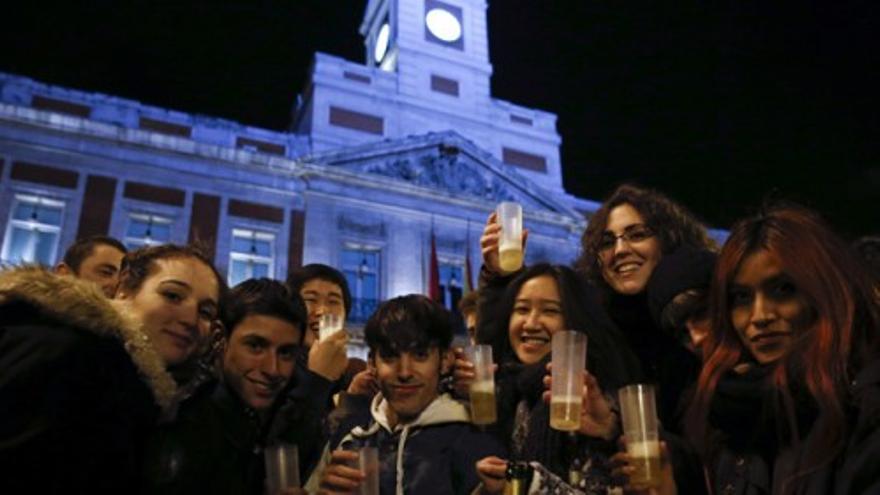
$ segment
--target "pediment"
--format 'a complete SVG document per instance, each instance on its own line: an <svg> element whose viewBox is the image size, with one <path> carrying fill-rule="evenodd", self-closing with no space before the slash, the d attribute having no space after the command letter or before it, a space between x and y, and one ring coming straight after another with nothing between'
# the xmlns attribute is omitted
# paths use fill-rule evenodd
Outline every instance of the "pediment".
<svg viewBox="0 0 880 495"><path fill-rule="evenodd" d="M380 142L369 145L362 145L311 157L311 161L325 165L343 168L348 171L374 175L420 187L482 202L495 203L503 201L517 201L531 211L542 210L559 214L579 216L576 212L560 201L555 200L552 194L517 172L514 167L503 163L489 153L454 132L449 131Z"/></svg>

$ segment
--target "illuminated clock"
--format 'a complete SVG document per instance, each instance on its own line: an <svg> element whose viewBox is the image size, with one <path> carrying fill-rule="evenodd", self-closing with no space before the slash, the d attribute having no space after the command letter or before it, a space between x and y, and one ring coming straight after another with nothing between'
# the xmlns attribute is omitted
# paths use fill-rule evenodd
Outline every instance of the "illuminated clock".
<svg viewBox="0 0 880 495"><path fill-rule="evenodd" d="M431 34L440 40L449 43L455 42L461 38L462 34L462 27L460 21L454 14L447 10L442 8L433 8L427 12L425 19L426 25Z"/></svg>
<svg viewBox="0 0 880 495"><path fill-rule="evenodd" d="M388 50L390 38L390 25L386 22L381 27L377 35L374 46L374 51L373 55L376 63L382 62Z"/></svg>
<svg viewBox="0 0 880 495"><path fill-rule="evenodd" d="M425 0L425 15L424 20L426 40L446 47L464 50L463 11L461 7L437 0Z"/></svg>

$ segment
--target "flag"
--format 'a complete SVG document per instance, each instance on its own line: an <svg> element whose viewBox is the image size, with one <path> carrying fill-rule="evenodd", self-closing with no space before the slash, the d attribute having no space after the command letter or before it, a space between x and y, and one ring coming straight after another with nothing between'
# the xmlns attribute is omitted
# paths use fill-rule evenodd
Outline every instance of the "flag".
<svg viewBox="0 0 880 495"><path fill-rule="evenodd" d="M430 240L431 244L429 274L428 297L434 301L443 304L444 300L440 285L440 277L439 264L437 255L435 235L432 227Z"/></svg>
<svg viewBox="0 0 880 495"><path fill-rule="evenodd" d="M470 244L468 239L466 245L465 264L464 269L464 273L463 294L471 293L474 289L472 269L470 254Z"/></svg>

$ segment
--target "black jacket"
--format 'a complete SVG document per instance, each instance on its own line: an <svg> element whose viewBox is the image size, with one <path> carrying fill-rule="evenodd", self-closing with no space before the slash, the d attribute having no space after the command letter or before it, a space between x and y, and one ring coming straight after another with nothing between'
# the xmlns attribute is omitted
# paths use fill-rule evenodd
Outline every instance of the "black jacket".
<svg viewBox="0 0 880 495"><path fill-rule="evenodd" d="M858 374L852 385L851 392L852 401L849 407L849 433L844 450L836 459L805 476L798 494L816 495L823 494L848 495L880 493L880 361L875 360ZM742 495L782 493L783 480L790 478L800 455L805 452L789 448L782 448L772 455L748 452L725 445L716 456L711 467L714 493L729 495Z"/></svg>
<svg viewBox="0 0 880 495"><path fill-rule="evenodd" d="M289 393L283 396L277 407L264 418L244 404L234 392L221 382L216 381L205 384L198 392L182 403L175 418L170 422L160 425L150 443L145 472L148 483L148 492L159 494L185 494L200 493L258 495L264 492L265 468L263 458L263 446L272 443L296 444L299 450L301 479L305 477L308 468L317 462L322 444L321 423L324 416L332 383L313 373L298 369L296 380L301 396Z"/></svg>
<svg viewBox="0 0 880 495"><path fill-rule="evenodd" d="M67 277L60 277L35 267L0 272L0 493L138 493L141 484L140 471L144 444L154 425L160 405L168 407L175 392L175 383L135 322L116 310L96 286Z"/></svg>

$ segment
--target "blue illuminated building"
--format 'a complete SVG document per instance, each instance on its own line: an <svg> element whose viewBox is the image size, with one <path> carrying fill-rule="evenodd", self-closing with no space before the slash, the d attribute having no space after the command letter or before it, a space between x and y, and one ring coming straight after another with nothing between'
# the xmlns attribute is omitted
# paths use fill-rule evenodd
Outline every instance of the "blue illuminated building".
<svg viewBox="0 0 880 495"><path fill-rule="evenodd" d="M0 74L0 244L3 263L40 262L53 265L75 237L106 233L134 246L153 243L198 241L212 250L216 265L234 282L254 275L284 278L290 268L317 261L341 268L350 279L358 304L355 319L361 319L378 301L401 294L425 291L431 236L434 232L445 287L461 285L468 254L475 274L480 266L479 238L486 218L500 200L516 200L524 205L526 227L530 230L527 261L571 262L578 253L579 237L596 203L571 196L563 190L556 115L491 98L485 0L370 0L359 31L365 39L366 63L355 63L317 52L288 133L266 130L222 119L184 113L117 97L54 86L12 74Z"/></svg>

